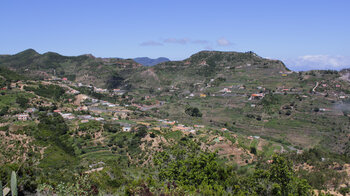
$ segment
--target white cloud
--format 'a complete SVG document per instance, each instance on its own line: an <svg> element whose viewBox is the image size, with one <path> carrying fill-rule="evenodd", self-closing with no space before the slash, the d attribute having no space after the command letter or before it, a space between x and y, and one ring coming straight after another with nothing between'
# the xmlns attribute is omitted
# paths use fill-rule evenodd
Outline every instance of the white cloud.
<svg viewBox="0 0 350 196"><path fill-rule="evenodd" d="M350 66L350 57L342 56L336 55L338 56L326 55L304 55L306 56L302 56L292 59L285 59L284 61L288 67L289 67L294 70L302 70L321 69L332 69L339 70L345 68L349 68Z"/></svg>
<svg viewBox="0 0 350 196"><path fill-rule="evenodd" d="M196 44L207 44L210 42L206 40L194 40L192 41L191 42L191 43Z"/></svg>
<svg viewBox="0 0 350 196"><path fill-rule="evenodd" d="M233 44L228 40L225 38L221 38L217 40L217 44L220 46L229 46Z"/></svg>
<svg viewBox="0 0 350 196"><path fill-rule="evenodd" d="M176 39L178 38L168 38L164 40L164 43L170 43L181 44L185 44L189 43L190 40L186 38Z"/></svg>
<svg viewBox="0 0 350 196"><path fill-rule="evenodd" d="M164 45L162 43L154 41L145 41L147 42L143 42L139 45L142 46L159 46Z"/></svg>

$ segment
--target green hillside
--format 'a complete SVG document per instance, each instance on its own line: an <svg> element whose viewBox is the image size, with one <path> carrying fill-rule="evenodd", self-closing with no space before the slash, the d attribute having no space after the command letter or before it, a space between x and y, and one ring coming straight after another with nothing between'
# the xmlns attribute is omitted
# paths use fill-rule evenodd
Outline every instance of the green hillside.
<svg viewBox="0 0 350 196"><path fill-rule="evenodd" d="M96 58L90 55L67 57L52 52L39 54L33 50L27 50L15 55L0 55L0 137L0 180L6 188L10 182L11 171L15 171L18 176L18 189L21 194L66 195L262 195L313 195L312 191L326 190L336 194L349 192L350 160L350 94L349 71L316 70L304 72L291 72L281 61L262 58L252 52L241 53L233 52L201 51L182 61L164 62L151 67L143 67L131 60Z"/></svg>
<svg viewBox="0 0 350 196"><path fill-rule="evenodd" d="M49 52L42 54L37 53L34 49L29 49L14 55L8 55L0 56L0 66L10 68L18 72L34 78L44 79L52 76L56 76L61 78L65 77L70 80L87 84L94 84L95 86L106 87L119 87L114 84L108 85L107 82L113 80L113 76L114 76L119 74L126 78L136 69L142 66L132 60L128 60L112 58L96 58L91 55L83 55L74 57L64 56L53 52ZM125 85L124 83L116 85Z"/></svg>

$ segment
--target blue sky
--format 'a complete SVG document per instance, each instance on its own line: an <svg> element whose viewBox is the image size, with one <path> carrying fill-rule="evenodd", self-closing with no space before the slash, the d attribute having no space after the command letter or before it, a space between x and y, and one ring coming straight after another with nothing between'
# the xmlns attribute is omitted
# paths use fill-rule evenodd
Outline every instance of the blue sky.
<svg viewBox="0 0 350 196"><path fill-rule="evenodd" d="M153 58L163 56L175 60L184 59L201 50L242 51L255 51L259 56L277 59L281 59L291 68L295 70L316 69L339 69L343 67L350 67L350 24L350 0L319 0L267 1L255 0L245 1L223 0L210 1L204 0L179 0L175 1L165 0L132 0L128 1L110 0L31 0L0 0L0 54L13 54L32 47L40 53L54 51L64 55L77 55L89 53L99 57L115 57L130 58L144 56Z"/></svg>

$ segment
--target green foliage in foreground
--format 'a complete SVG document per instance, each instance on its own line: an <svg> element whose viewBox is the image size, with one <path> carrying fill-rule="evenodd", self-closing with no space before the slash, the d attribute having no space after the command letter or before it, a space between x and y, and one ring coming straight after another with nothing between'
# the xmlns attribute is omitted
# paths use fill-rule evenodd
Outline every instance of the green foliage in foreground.
<svg viewBox="0 0 350 196"><path fill-rule="evenodd" d="M240 174L235 166L231 165L227 165L220 161L216 153L203 151L199 148L198 144L193 141L183 140L170 149L157 153L153 160L153 166L141 169L131 166L121 165L116 161L107 162L104 168L100 171L82 175L76 176L75 180L56 184L44 183L40 185L37 190L41 193L63 195L70 193L88 195L108 194L125 195L234 195L312 195L311 187L305 180L298 177L287 159L278 155L274 155L271 164L263 164L256 166L254 172L246 174Z"/></svg>
<svg viewBox="0 0 350 196"><path fill-rule="evenodd" d="M0 196L4 195L3 194L3 192L2 181L0 179Z"/></svg>
<svg viewBox="0 0 350 196"><path fill-rule="evenodd" d="M212 153L200 151L199 146L190 141L183 147L175 146L173 150L168 152L160 152L154 161L155 165L159 167L158 177L160 182L167 182L174 183L178 189L190 191L193 194L198 193L206 195L211 195L215 194L224 195L228 194L235 195L311 195L311 187L307 184L306 180L300 179L296 176L291 164L284 158L277 155L273 157L273 162L264 169L260 168L256 168L255 172L251 175L245 176L238 176L233 166L229 166L220 164L216 153Z"/></svg>
<svg viewBox="0 0 350 196"><path fill-rule="evenodd" d="M12 196L16 196L18 195L17 186L17 180L16 173L13 171L12 170L11 177L11 194Z"/></svg>
<svg viewBox="0 0 350 196"><path fill-rule="evenodd" d="M16 196L18 195L17 182L17 176L15 171L12 171L11 174L10 186L11 188L11 194L12 196ZM3 194L3 188L1 178L0 180L0 196L4 195Z"/></svg>

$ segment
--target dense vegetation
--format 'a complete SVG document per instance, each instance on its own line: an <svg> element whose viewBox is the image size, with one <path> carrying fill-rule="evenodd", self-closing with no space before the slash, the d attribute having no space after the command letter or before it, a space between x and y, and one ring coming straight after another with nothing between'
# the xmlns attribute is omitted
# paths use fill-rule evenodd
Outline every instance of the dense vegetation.
<svg viewBox="0 0 350 196"><path fill-rule="evenodd" d="M25 90L29 91L33 91L34 92L38 95L43 97L52 98L58 100L65 92L65 91L62 87L55 85L44 85L38 84L40 85L37 88L33 87L25 87Z"/></svg>

